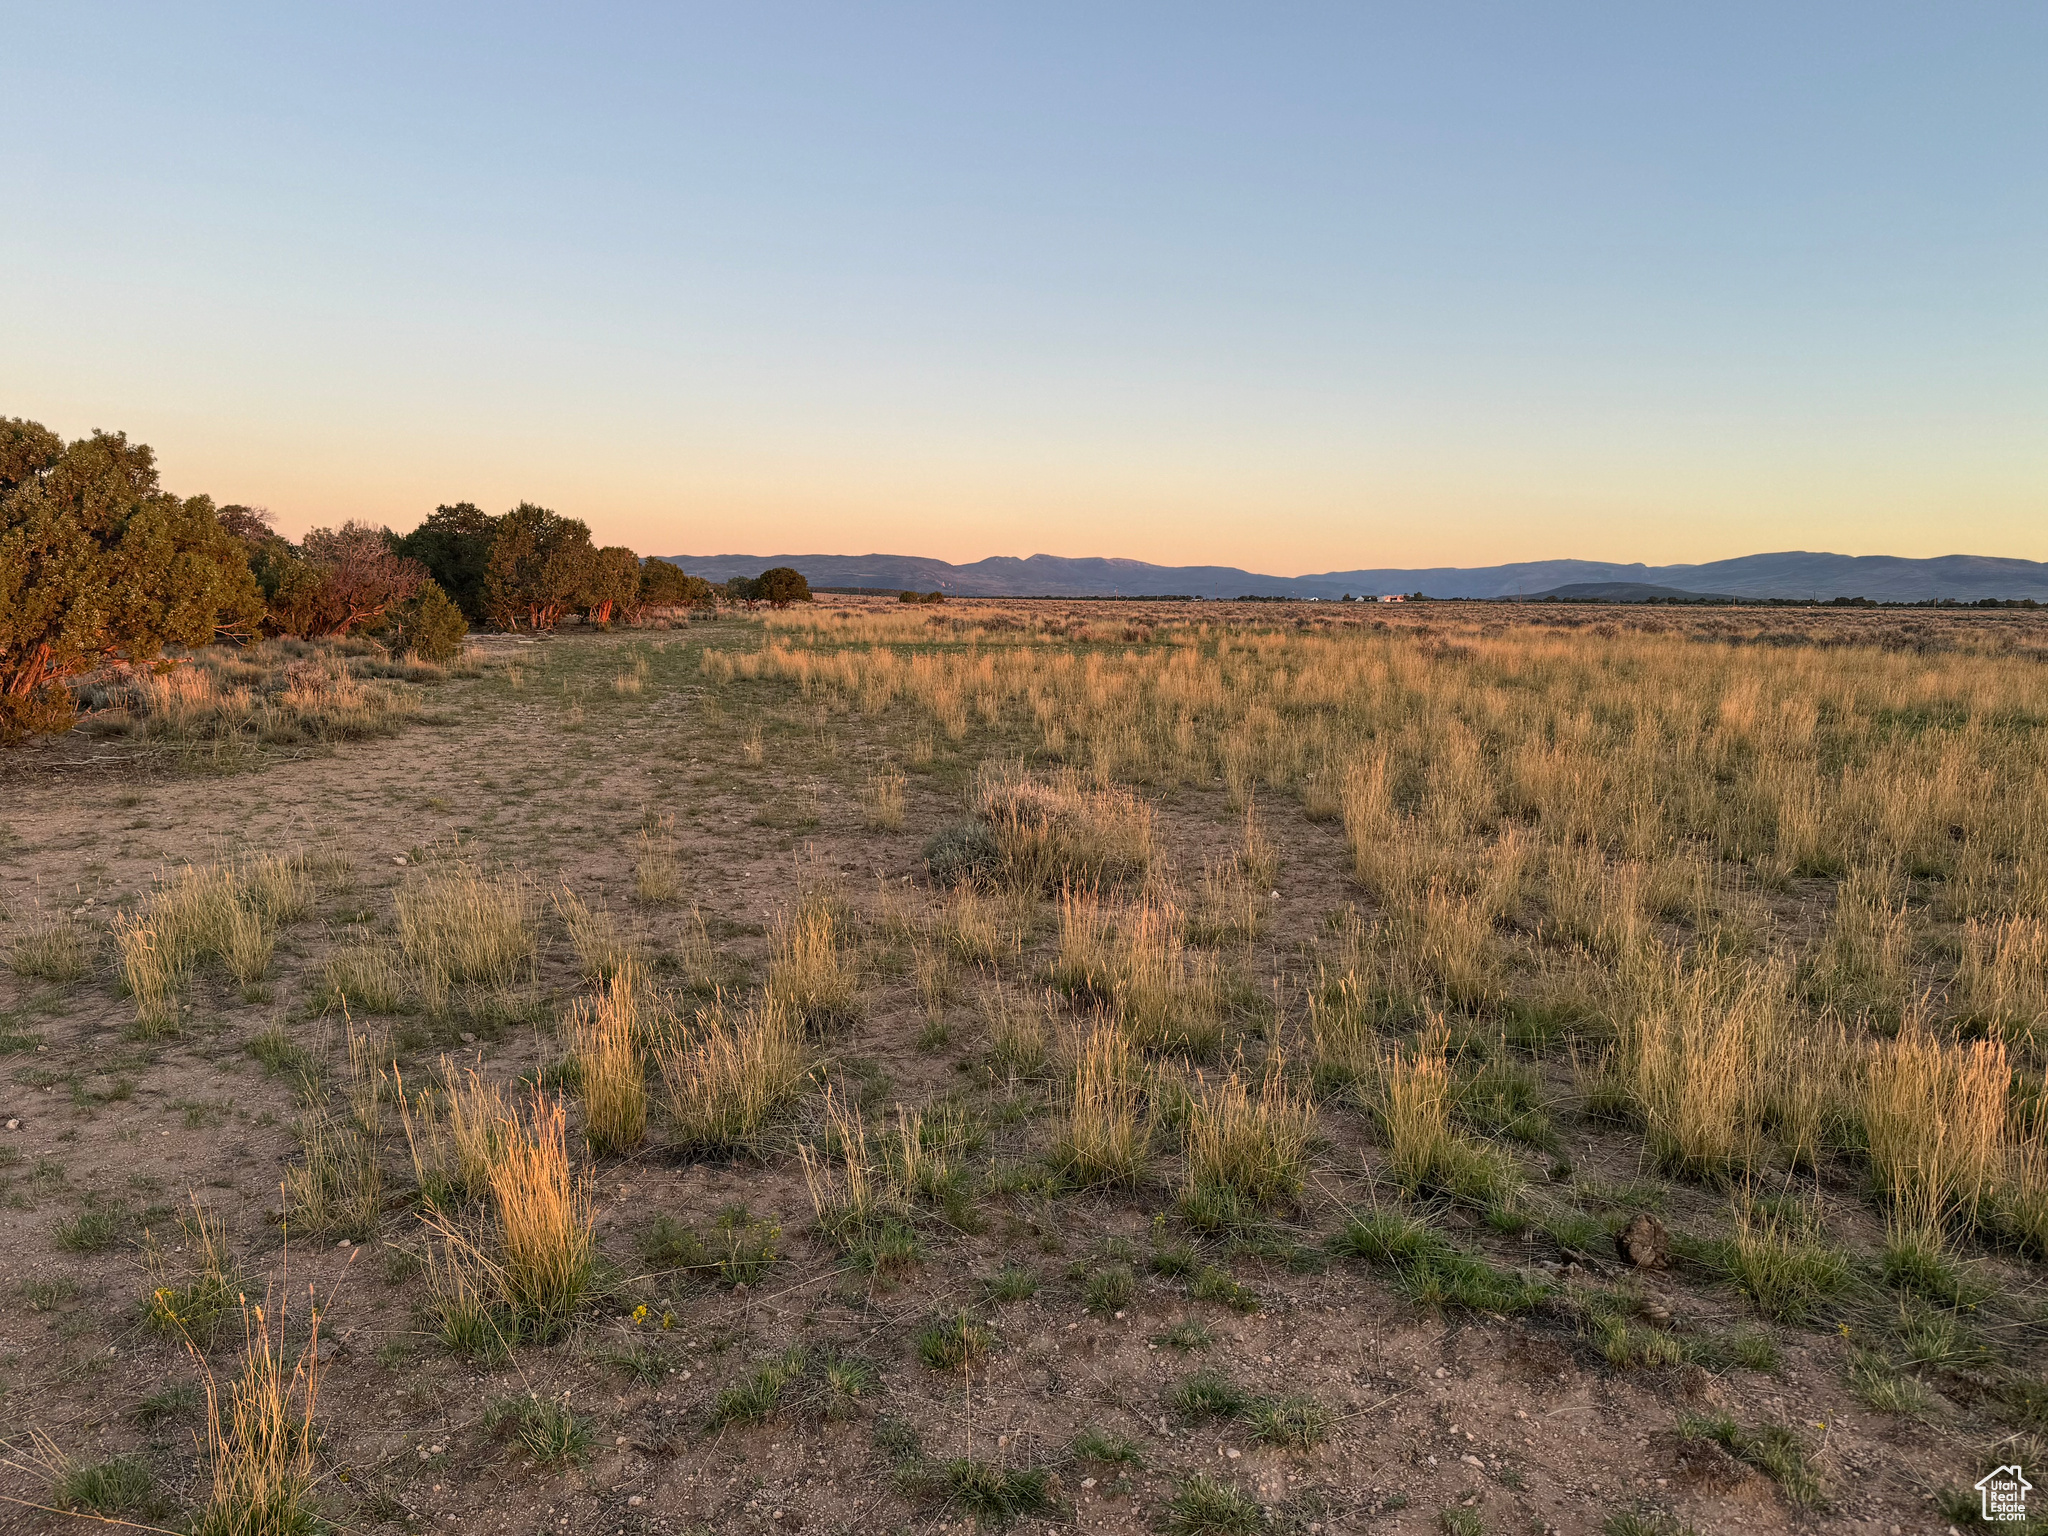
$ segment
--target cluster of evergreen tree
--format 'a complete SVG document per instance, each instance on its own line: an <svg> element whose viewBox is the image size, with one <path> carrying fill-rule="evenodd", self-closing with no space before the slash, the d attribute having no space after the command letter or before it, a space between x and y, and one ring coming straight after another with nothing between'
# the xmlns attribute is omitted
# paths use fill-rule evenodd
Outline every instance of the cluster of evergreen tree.
<svg viewBox="0 0 2048 1536"><path fill-rule="evenodd" d="M0 417L0 742L68 727L74 717L72 680L112 662L149 663L167 646L278 636L321 639L368 631L429 661L452 658L471 627L550 629L571 612L596 625L637 621L650 609L726 601L783 605L811 597L803 576L783 567L718 587L621 546L595 547L587 524L526 502L495 518L469 503L442 506L410 534L355 521L310 531L295 544L276 533L262 510L175 495L161 488L152 450L120 433L97 432L68 444L37 422Z"/></svg>

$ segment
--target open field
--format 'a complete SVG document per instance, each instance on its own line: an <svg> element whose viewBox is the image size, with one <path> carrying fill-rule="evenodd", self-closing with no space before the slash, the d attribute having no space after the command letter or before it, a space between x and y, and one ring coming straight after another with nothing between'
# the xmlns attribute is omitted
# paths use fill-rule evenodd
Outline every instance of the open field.
<svg viewBox="0 0 2048 1536"><path fill-rule="evenodd" d="M1051 1529L1201 1533L1942 1531L1974 1520L1973 1480L2001 1462L2048 1466L2048 1038L2048 619L2026 614L1323 605L842 601L661 631L482 637L447 670L276 644L113 693L79 734L11 754L0 841L0 1398L6 1531L69 1529L56 1504L167 1528L607 1533Z"/></svg>

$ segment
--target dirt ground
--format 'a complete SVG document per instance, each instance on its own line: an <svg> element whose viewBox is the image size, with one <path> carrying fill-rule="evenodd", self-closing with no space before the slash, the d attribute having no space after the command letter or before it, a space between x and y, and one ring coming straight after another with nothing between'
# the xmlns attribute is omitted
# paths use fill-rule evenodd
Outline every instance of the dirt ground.
<svg viewBox="0 0 2048 1536"><path fill-rule="evenodd" d="M1945 1532L1936 1490L1967 1486L2006 1430L1958 1391L1925 1416L1875 1413L1848 1391L1842 1331L1773 1326L1778 1368L1609 1365L1570 1315L1541 1307L1517 1319L1417 1309L1367 1266L1321 1252L1347 1214L1380 1202L1370 1116L1327 1104L1310 1195L1268 1251L1218 1255L1255 1298L1247 1311L1200 1299L1144 1261L1172 1232L1172 1171L1137 1192L1051 1197L993 1177L1042 1153L1049 1080L994 1072L972 972L932 1030L902 950L876 928L862 946L864 1018L830 1043L827 1070L878 1110L950 1099L987 1130L973 1229L944 1233L902 1274L858 1274L819 1235L794 1150L818 1125L814 1095L754 1161L679 1161L659 1147L593 1164L598 1230L611 1287L568 1339L484 1368L451 1358L420 1320L419 1218L395 1201L366 1242L282 1236L280 1177L297 1155L298 1083L250 1055L249 1042L276 1026L320 1060L345 1056L339 1017L320 1003L321 959L350 928L391 929L393 891L420 862L456 852L606 908L646 955L674 957L694 903L737 994L765 976L771 926L803 887L834 886L863 914L886 888L919 909L933 903L921 851L933 827L960 817L986 734L913 762L910 719L822 713L784 684L707 685L697 651L759 642L751 622L730 618L664 634L483 637L484 675L427 688L428 719L387 740L271 754L255 770L214 777L169 772L126 739L79 736L9 754L0 820L0 893L9 912L67 910L97 937L92 974L68 985L0 976L0 1417L15 1442L33 1426L80 1463L133 1452L154 1472L164 1528L204 1501L203 1414L188 1401L145 1425L136 1405L199 1374L186 1347L144 1326L145 1233L176 1259L179 1209L196 1199L224 1219L244 1276L302 1313L308 1286L323 1300L323 1509L338 1529L556 1533L944 1531L973 1525L966 1508L921 1498L895 1474L906 1424L929 1456L1050 1469L1057 1512L1022 1528L1133 1533L1163 1528L1182 1480L1202 1472L1255 1497L1273 1529L1310 1532L1592 1532L1633 1511L1645 1530ZM262 989L203 980L179 1039L137 1040L107 927L170 867L251 850L324 849L315 915L286 928ZM1355 890L1340 828L1280 802L1265 809L1283 861L1270 923L1247 964L1289 1017ZM424 1074L445 1050L500 1080L545 1073L564 1056L553 1022L584 991L562 923L549 908L531 1017L490 1023L401 1014L388 1022L401 1064ZM1743 1297L1686 1268L1633 1274L1618 1256L1561 1254L1535 1230L1506 1235L1450 1210L1440 1223L1501 1265L1560 1282L1634 1285L1670 1329L1709 1336L1758 1325ZM708 1428L715 1395L796 1341L831 1343L876 1361L881 1380L841 1421L789 1410L753 1427ZM733 1290L650 1274L635 1245L660 1214L707 1234L733 1204L779 1226L776 1261L759 1283ZM1328 1436L1307 1451L1256 1444L1241 1420L1192 1421L1168 1404L1173 1385L1208 1366L1255 1394L1309 1394L1329 1412ZM1826 1507L1798 1509L1764 1473L1676 1429L1682 1415L1715 1415L1795 1430L1826 1490ZM1564 1064L1550 1064L1560 1148L1596 1211L1624 1209L1641 1171L1639 1136L1571 1114ZM541 1467L485 1425L490 1403L525 1393L567 1401L594 1436L581 1465ZM1218 786L1154 794L1163 848L1188 879L1239 820ZM634 900L634 849L650 812L674 815L686 887L679 906ZM972 1372L927 1369L913 1347L921 1325L965 1307L990 1324L997 1344ZM0 1531L69 1529L20 1459L0 1473ZM1655 1198L1673 1232L1724 1233L1728 1193L1674 1183ZM864 826L860 797L869 769L887 760L905 768L907 816L895 831ZM1136 1258L1137 1294L1113 1316L1085 1309L1086 1275L1123 1253ZM1057 914L1045 903L1006 978L1029 995L1048 958ZM94 1252L58 1247L57 1227L96 1206L118 1213L113 1238ZM1036 1273L1034 1296L994 1303L981 1283L1009 1263ZM2030 1341L2039 1286L2016 1260L2001 1271ZM1136 1460L1104 1464L1069 1449L1085 1430L1128 1440ZM1817 1190L1870 1243L1878 1224L1847 1189ZM1159 1339L1190 1318L1214 1341L1187 1351ZM606 1354L636 1347L654 1357L637 1375ZM638 692L614 683L640 660Z"/></svg>

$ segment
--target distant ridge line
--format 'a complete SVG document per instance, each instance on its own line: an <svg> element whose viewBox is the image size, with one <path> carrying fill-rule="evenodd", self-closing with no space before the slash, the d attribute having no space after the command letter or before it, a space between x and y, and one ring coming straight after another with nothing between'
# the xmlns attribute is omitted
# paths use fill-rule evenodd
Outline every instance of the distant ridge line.
<svg viewBox="0 0 2048 1536"><path fill-rule="evenodd" d="M1443 598L1533 597L1567 587L1664 588L1686 593L1753 599L1867 598L1894 602L2030 598L2048 603L2048 563L2011 558L1965 555L1917 558L1795 551L1752 555L1701 564L1658 566L1564 559L1475 567L1379 568L1279 577L1223 566L1167 566L1106 557L999 556L965 564L903 554L658 556L715 582L785 564L800 571L813 586L942 592L963 597L1311 597L1326 599L1416 593Z"/></svg>

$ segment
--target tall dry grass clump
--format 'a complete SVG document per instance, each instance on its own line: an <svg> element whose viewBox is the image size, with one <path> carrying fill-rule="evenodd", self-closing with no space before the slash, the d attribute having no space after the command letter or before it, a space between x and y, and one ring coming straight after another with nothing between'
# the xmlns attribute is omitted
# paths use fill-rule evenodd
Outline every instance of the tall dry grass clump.
<svg viewBox="0 0 2048 1536"><path fill-rule="evenodd" d="M1211 1055L1222 1042L1223 1004L1219 966L1215 956L1191 951L1183 941L1183 916L1177 907L1165 901L1142 900L1111 910L1091 892L1068 890L1062 893L1059 946L1050 974L1055 985L1078 1000L1106 1005L1133 1044L1144 1050Z"/></svg>
<svg viewBox="0 0 2048 1536"><path fill-rule="evenodd" d="M497 1260L506 1299L518 1314L548 1328L564 1322L582 1302L594 1269L593 1213L586 1185L573 1169L568 1153L565 1110L560 1103L537 1098L527 1112L505 1125L502 1145L488 1173L499 1242Z"/></svg>
<svg viewBox="0 0 2048 1536"><path fill-rule="evenodd" d="M995 837L1008 881L1053 892L1066 887L1100 887L1139 879L1150 868L1156 851L1152 807L1132 793L1118 787L1091 787L1075 769L1036 774L1015 760L986 760L977 772L973 807Z"/></svg>
<svg viewBox="0 0 2048 1536"><path fill-rule="evenodd" d="M313 1308L308 1340L295 1359L288 1359L283 1316L274 1337L264 1308L243 1304L245 1339L241 1369L224 1389L196 1347L188 1345L201 1370L205 1395L210 1483L207 1505L190 1528L194 1536L308 1536L322 1527L314 1500L319 1439L314 1423L321 1383L320 1312Z"/></svg>
<svg viewBox="0 0 2048 1536"><path fill-rule="evenodd" d="M1887 1201L1892 1247L1939 1254L1954 1231L1974 1225L1985 1200L2005 1170L2007 1158L2007 1099L2012 1077L2005 1046L1999 1041L1949 1043L1916 1018L1894 1039L1872 1045L1865 1070L1864 1126L1873 1178Z"/></svg>
<svg viewBox="0 0 2048 1536"><path fill-rule="evenodd" d="M1966 1022L1991 1030L2010 1042L2032 1044L2048 1027L2048 921L2016 915L2005 919L1971 919L1965 924L1962 958L1953 992L1959 1015Z"/></svg>
<svg viewBox="0 0 2048 1536"><path fill-rule="evenodd" d="M664 1088L664 1105L677 1145L699 1151L734 1151L753 1147L774 1114L800 1094L810 1066L802 1026L771 1003L749 1011L730 1023L720 1007L699 1011L692 1029L661 1039L655 1057Z"/></svg>
<svg viewBox="0 0 2048 1536"><path fill-rule="evenodd" d="M1244 1069L1235 1069L1213 1087L1198 1077L1199 1088L1189 1105L1185 1129L1186 1181L1190 1195L1219 1190L1267 1209L1291 1207L1304 1187L1317 1126L1316 1113L1310 1098L1286 1077L1284 1059L1276 1053L1259 1075L1256 1092L1247 1084Z"/></svg>
<svg viewBox="0 0 2048 1536"><path fill-rule="evenodd" d="M1440 1025L1424 1034L1413 1046L1394 1045L1380 1065L1379 1120L1387 1143L1389 1171L1404 1188L1416 1190L1432 1182L1445 1159L1445 1149L1452 1137L1450 1114L1454 1081L1446 1057L1447 1033Z"/></svg>
<svg viewBox="0 0 2048 1536"><path fill-rule="evenodd" d="M872 830L897 830L903 826L905 818L905 777L892 769L880 769L869 774L862 793L862 803L865 823Z"/></svg>
<svg viewBox="0 0 2048 1536"><path fill-rule="evenodd" d="M1464 1132L1452 1119L1460 1083L1452 1065L1449 1026L1441 1016L1433 1017L1411 1045L1394 1044L1384 1053L1378 1068L1378 1118L1387 1147L1387 1166L1396 1183L1410 1194L1433 1190L1472 1205L1490 1207L1512 1204L1520 1193L1522 1180L1507 1153Z"/></svg>
<svg viewBox="0 0 2048 1536"><path fill-rule="evenodd" d="M18 921L9 955L9 966L17 976L62 983L77 980L86 974L91 964L91 948L84 930L68 915L46 911L39 906Z"/></svg>
<svg viewBox="0 0 2048 1536"><path fill-rule="evenodd" d="M592 907L565 885L554 894L553 902L577 956L579 972L587 980L598 983L607 980L635 958L632 946L620 932L615 918L604 905Z"/></svg>
<svg viewBox="0 0 2048 1536"><path fill-rule="evenodd" d="M1148 1159L1151 1139L1149 1122L1141 1114L1145 1072L1126 1036L1113 1026L1098 1022L1080 1043L1068 1089L1058 1109L1052 1148L1053 1163L1074 1183L1085 1188L1135 1184L1141 1178Z"/></svg>
<svg viewBox="0 0 2048 1536"><path fill-rule="evenodd" d="M682 893L681 865L675 833L675 819L672 813L650 812L640 830L634 876L635 897L642 903L655 905L670 904L680 900Z"/></svg>
<svg viewBox="0 0 2048 1536"><path fill-rule="evenodd" d="M1335 1093L1362 1088L1376 1081L1382 1048L1377 1027L1381 1012L1368 981L1352 970L1332 979L1326 973L1307 999L1312 1078L1320 1092Z"/></svg>
<svg viewBox="0 0 2048 1536"><path fill-rule="evenodd" d="M569 1032L580 1068L586 1138L594 1152L626 1152L640 1145L646 1136L647 1100L641 1017L645 984L638 965L628 960L603 984L595 1000L578 1002L571 1015Z"/></svg>
<svg viewBox="0 0 2048 1536"><path fill-rule="evenodd" d="M183 866L158 886L136 911L117 918L114 931L124 980L136 1004L138 1027L146 1036L176 1029L183 990L197 966L211 961L248 992L262 980L272 960L278 924L300 920L311 910L312 894L307 860L303 854L256 854L238 862Z"/></svg>
<svg viewBox="0 0 2048 1536"><path fill-rule="evenodd" d="M854 1022L860 1015L857 972L841 951L835 918L829 903L813 900L804 902L794 914L778 920L765 995L770 1009L814 1031L823 1031Z"/></svg>
<svg viewBox="0 0 2048 1536"><path fill-rule="evenodd" d="M820 1231L843 1248L852 1249L900 1227L907 1213L907 1200L891 1173L884 1150L871 1142L858 1106L848 1108L830 1087L824 1095L824 1133L822 1144L801 1143L799 1157Z"/></svg>
<svg viewBox="0 0 2048 1536"><path fill-rule="evenodd" d="M1689 965L1678 955L1645 961L1627 969L1620 983L1632 1006L1618 1022L1612 1065L1624 1093L1643 1122L1648 1150L1661 1167L1695 1177L1719 1177L1750 1163L1756 1157L1761 1122L1763 1066L1792 1035L1787 974L1779 963L1734 961L1710 954Z"/></svg>
<svg viewBox="0 0 2048 1536"><path fill-rule="evenodd" d="M407 881L394 896L400 946L413 968L423 1000L436 1013L445 1011L455 987L469 987L488 993L504 993L532 975L537 953L538 903L531 885L518 877L489 875L471 866L452 864L431 868Z"/></svg>
<svg viewBox="0 0 2048 1536"><path fill-rule="evenodd" d="M329 999L335 1004L362 1013L385 1015L397 1012L406 996L408 979L401 955L387 944L368 940L343 944L330 952L322 964L322 984Z"/></svg>

